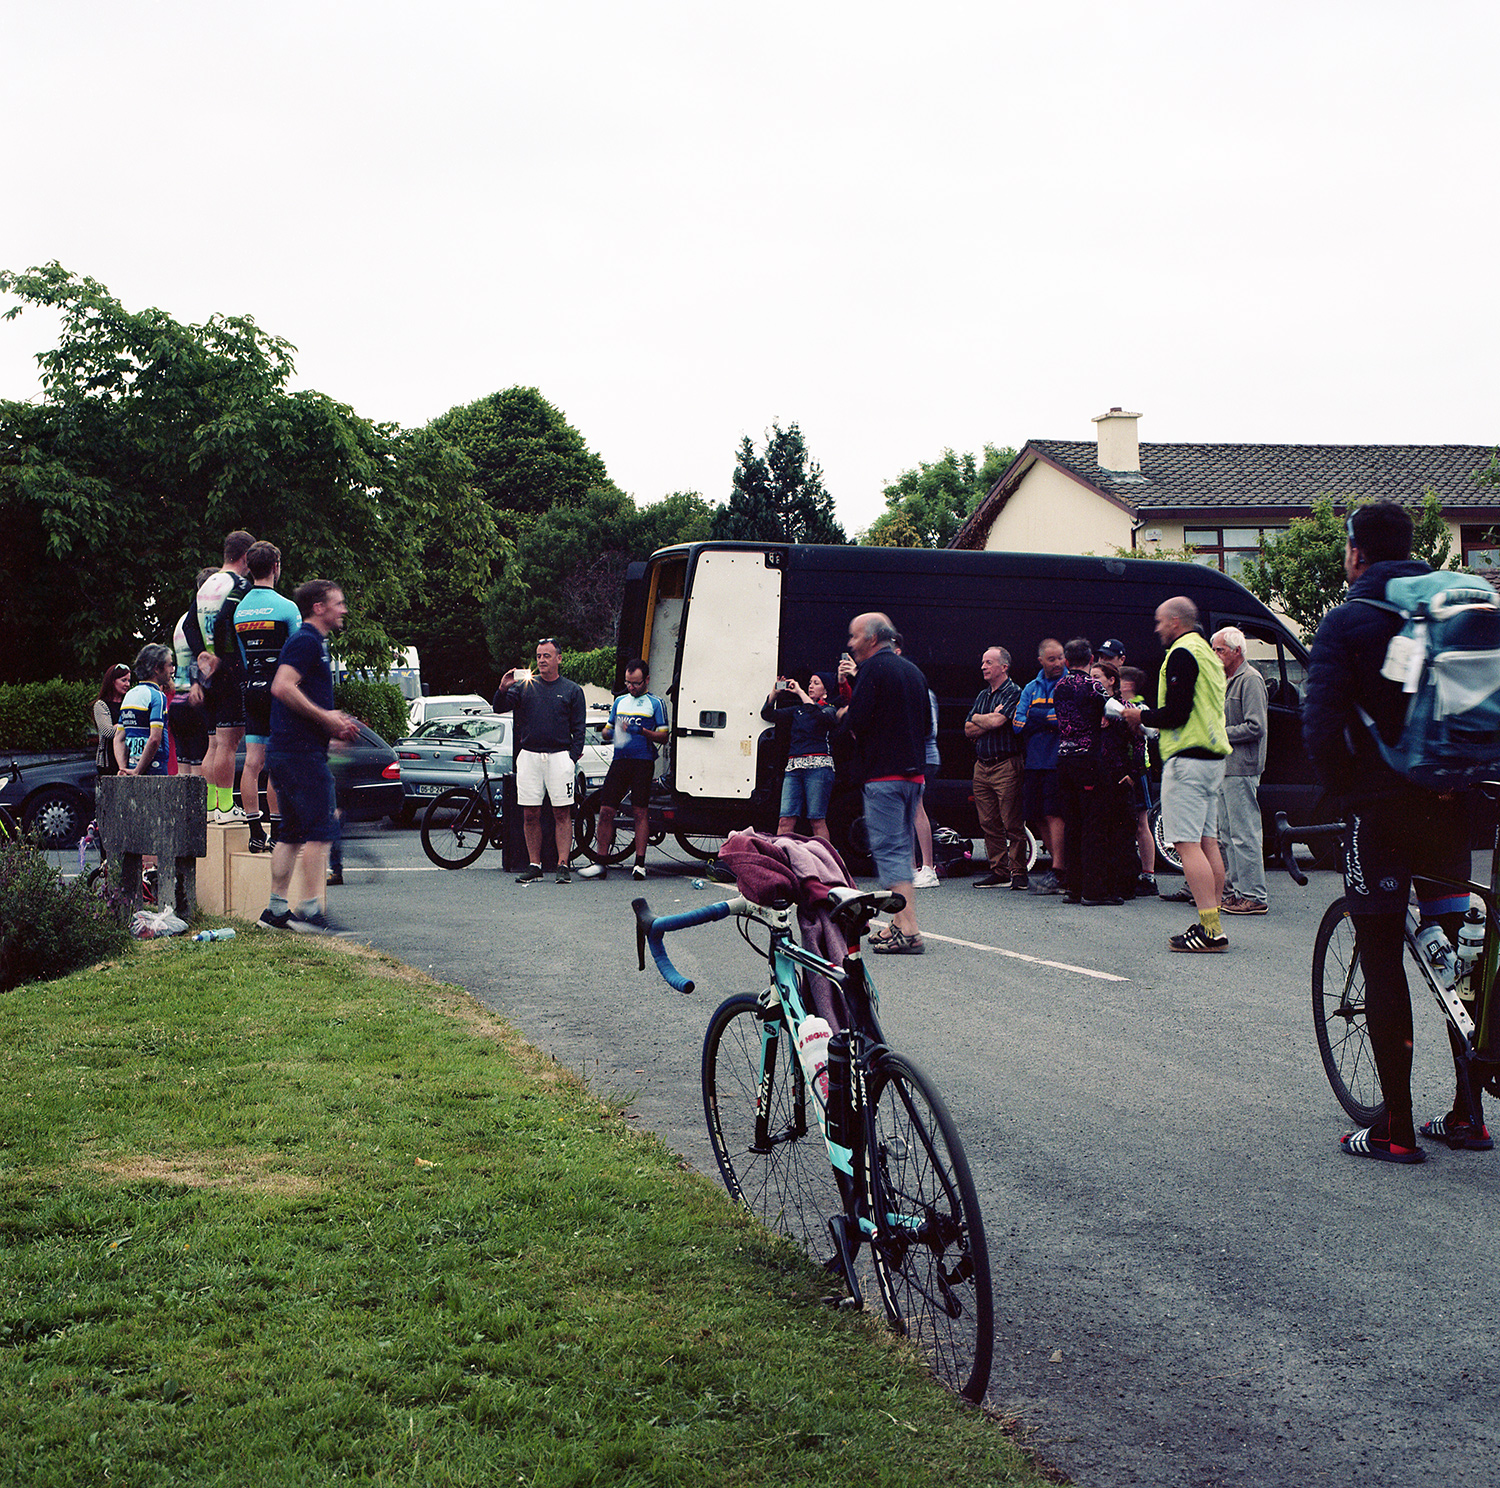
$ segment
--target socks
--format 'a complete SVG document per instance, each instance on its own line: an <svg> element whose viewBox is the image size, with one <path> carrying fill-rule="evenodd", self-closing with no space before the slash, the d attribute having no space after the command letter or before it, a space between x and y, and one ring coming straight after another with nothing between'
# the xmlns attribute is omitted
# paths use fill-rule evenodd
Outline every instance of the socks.
<svg viewBox="0 0 1500 1488"><path fill-rule="evenodd" d="M321 908L320 901L315 897L300 904L297 911L299 918L307 919L319 913Z"/></svg>
<svg viewBox="0 0 1500 1488"><path fill-rule="evenodd" d="M1216 939L1223 935L1220 920L1220 910L1215 907L1210 909L1198 911L1200 922L1208 935Z"/></svg>
<svg viewBox="0 0 1500 1488"><path fill-rule="evenodd" d="M289 909L289 902L287 898L273 893L270 897L269 904L270 912L277 916L285 915Z"/></svg>

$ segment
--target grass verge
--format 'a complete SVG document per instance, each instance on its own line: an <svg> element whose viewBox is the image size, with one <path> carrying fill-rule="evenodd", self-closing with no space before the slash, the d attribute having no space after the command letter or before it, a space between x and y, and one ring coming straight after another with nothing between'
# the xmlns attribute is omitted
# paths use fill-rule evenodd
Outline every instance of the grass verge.
<svg viewBox="0 0 1500 1488"><path fill-rule="evenodd" d="M0 1453L0 1481L25 1485L369 1482L498 1485L1012 1484L1041 1482L994 1422L945 1395L876 1320L827 1310L821 1277L800 1253L755 1228L717 1189L458 991L356 947L248 934L226 943L148 942L118 962L0 996L0 1380L12 1424Z"/></svg>

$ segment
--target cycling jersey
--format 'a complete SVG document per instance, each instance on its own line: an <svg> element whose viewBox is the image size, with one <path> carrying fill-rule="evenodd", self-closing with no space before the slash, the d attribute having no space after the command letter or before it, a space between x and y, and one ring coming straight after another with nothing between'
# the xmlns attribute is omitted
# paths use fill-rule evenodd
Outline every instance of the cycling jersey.
<svg viewBox="0 0 1500 1488"><path fill-rule="evenodd" d="M149 740L155 734L157 741L156 751L146 771L149 775L168 774L168 754L162 734L166 715L166 698L161 689L150 681L138 683L127 692L121 704L117 733L124 733L128 768L135 769Z"/></svg>
<svg viewBox="0 0 1500 1488"><path fill-rule="evenodd" d="M246 687L269 686L273 678L281 649L289 637L301 627L301 616L295 602L268 586L257 585L241 599L233 613L233 620Z"/></svg>
<svg viewBox="0 0 1500 1488"><path fill-rule="evenodd" d="M184 694L192 684L195 673L195 655L187 639L186 624L189 616L186 611L178 620L173 631L172 641L175 662L174 681L174 692Z"/></svg>
<svg viewBox="0 0 1500 1488"><path fill-rule="evenodd" d="M204 652L219 656L218 644L224 635L218 624L225 600L241 598L251 587L251 579L228 569L220 569L209 576L198 590L193 604L185 618L185 634L195 656Z"/></svg>

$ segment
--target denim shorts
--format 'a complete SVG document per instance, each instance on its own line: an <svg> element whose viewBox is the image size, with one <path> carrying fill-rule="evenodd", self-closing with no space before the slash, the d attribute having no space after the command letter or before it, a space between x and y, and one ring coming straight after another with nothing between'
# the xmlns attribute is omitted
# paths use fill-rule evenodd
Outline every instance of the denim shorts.
<svg viewBox="0 0 1500 1488"><path fill-rule="evenodd" d="M784 773L780 807L780 817L805 817L810 821L821 821L826 819L834 782L835 770L826 766L804 769L789 769Z"/></svg>
<svg viewBox="0 0 1500 1488"><path fill-rule="evenodd" d="M281 813L280 840L290 844L331 843L339 841L340 829L335 813L335 791L334 780L325 755L312 751L268 752L267 769L276 791Z"/></svg>
<svg viewBox="0 0 1500 1488"><path fill-rule="evenodd" d="M864 815L871 856L875 864L877 879L882 887L889 888L901 883L911 883L914 875L914 846L915 812L924 791L921 783L905 780L868 781L863 788Z"/></svg>

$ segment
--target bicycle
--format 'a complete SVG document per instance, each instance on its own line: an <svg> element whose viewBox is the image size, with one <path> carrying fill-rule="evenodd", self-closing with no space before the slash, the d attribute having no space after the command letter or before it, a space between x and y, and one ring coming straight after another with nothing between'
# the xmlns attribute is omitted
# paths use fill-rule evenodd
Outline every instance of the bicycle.
<svg viewBox="0 0 1500 1488"><path fill-rule="evenodd" d="M991 1371L994 1331L990 1268L976 1191L961 1141L946 1106L917 1066L889 1048L877 1019L877 993L857 946L874 915L904 908L903 897L841 888L832 891L833 916L849 942L850 954L839 967L793 939L794 907L789 903L758 904L740 896L673 915L654 917L645 899L634 900L640 967L648 945L663 980L686 994L696 985L675 970L662 944L665 934L735 915L741 937L769 962L768 986L758 995L731 995L711 1016L703 1044L701 1075L705 1120L719 1171L730 1196L769 1228L810 1249L831 1238L834 1252L823 1266L848 1288L843 1305L862 1308L865 1297L856 1260L863 1245L892 1329L916 1342L939 1380L971 1403L983 1400ZM812 1016L807 973L825 976L842 995L841 1029L829 1039L825 1095L819 1070L810 1081L796 1050L797 1037ZM750 936L752 922L770 931L765 951Z"/></svg>
<svg viewBox="0 0 1500 1488"><path fill-rule="evenodd" d="M445 869L460 869L476 861L487 846L503 849L502 822L493 800L494 782L489 772L489 761L495 752L477 743L472 752L480 765L483 783L480 787L460 786L443 791L428 804L422 818L421 839L424 852L433 863Z"/></svg>
<svg viewBox="0 0 1500 1488"><path fill-rule="evenodd" d="M1312 974L1312 998L1315 1038L1329 1083L1342 1108L1362 1128L1378 1122L1385 1110L1366 1027L1364 986L1352 920L1342 895L1325 910L1315 938ZM1451 984L1423 950L1417 937L1421 928L1415 903L1408 904L1405 940L1408 954L1415 962L1455 1037L1454 1048L1462 1079L1471 1086L1477 1078L1483 1090L1500 1097L1500 1026L1492 1015L1492 991L1500 961L1500 927L1497 923L1497 905L1500 901L1500 834L1497 830L1488 886L1467 880L1424 877L1431 882L1479 896L1485 907L1482 947L1461 936L1461 946L1449 948L1457 975ZM1309 881L1296 863L1293 850L1298 841L1311 847L1337 837L1341 851L1346 827L1344 821L1292 828L1282 812L1276 815L1277 845L1285 870L1301 886ZM1476 1009L1471 1016L1461 992L1467 986ZM1499 784L1483 788L1492 799L1500 795Z"/></svg>

